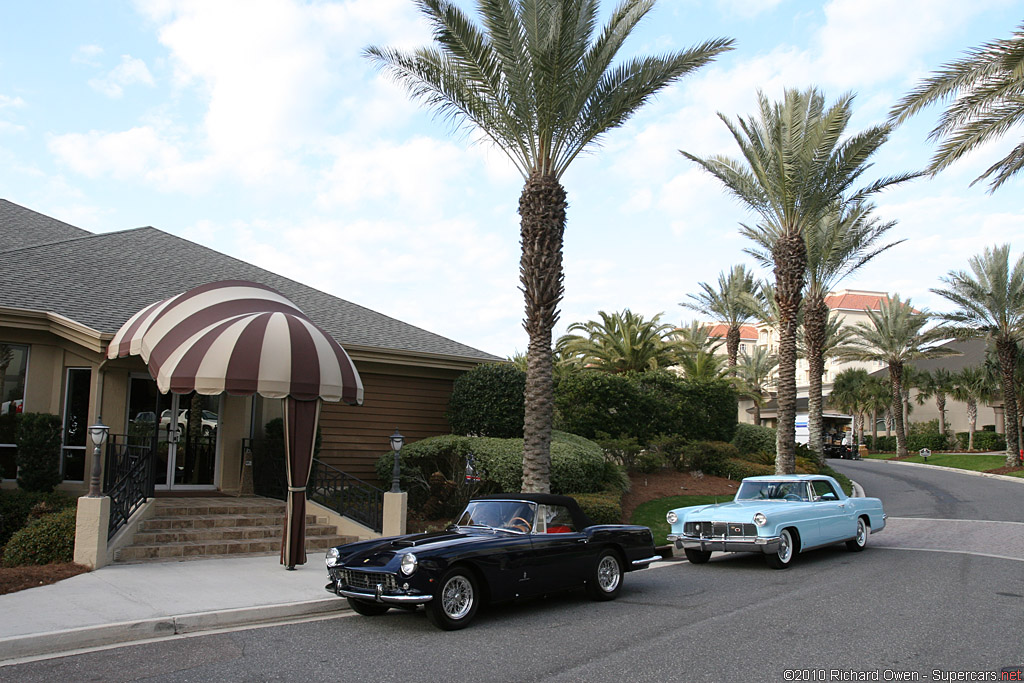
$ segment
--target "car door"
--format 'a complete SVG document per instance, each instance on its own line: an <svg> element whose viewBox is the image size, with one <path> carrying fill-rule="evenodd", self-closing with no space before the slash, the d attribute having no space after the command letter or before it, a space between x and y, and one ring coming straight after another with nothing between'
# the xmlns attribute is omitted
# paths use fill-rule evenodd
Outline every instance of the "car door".
<svg viewBox="0 0 1024 683"><path fill-rule="evenodd" d="M538 518L531 538L533 546L532 571L535 579L534 586L538 592L548 592L581 585L587 576L588 562L594 553L589 544L589 536L581 530L577 529L567 509L561 506L541 505L538 511Z"/></svg>
<svg viewBox="0 0 1024 683"><path fill-rule="evenodd" d="M852 517L852 511L848 509L847 503L827 480L812 480L811 485L813 495L812 500L818 522L819 534L817 545L824 545L848 539L855 534L856 524Z"/></svg>

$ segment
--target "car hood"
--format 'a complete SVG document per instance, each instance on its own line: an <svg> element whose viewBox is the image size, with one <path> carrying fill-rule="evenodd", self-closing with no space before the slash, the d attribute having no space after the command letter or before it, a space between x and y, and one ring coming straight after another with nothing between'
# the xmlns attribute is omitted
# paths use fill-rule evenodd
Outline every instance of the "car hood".
<svg viewBox="0 0 1024 683"><path fill-rule="evenodd" d="M347 566L380 567L387 567L394 558L408 552L415 552L418 556L429 552L493 539L509 532L495 532L490 530L462 529L406 535L382 539L377 543L363 546L343 560Z"/></svg>
<svg viewBox="0 0 1024 683"><path fill-rule="evenodd" d="M758 500L745 500L695 507L683 508L676 511L677 515L685 521L692 519L706 521L750 521L753 514L759 511L766 514L805 507L809 504L805 502L772 501Z"/></svg>

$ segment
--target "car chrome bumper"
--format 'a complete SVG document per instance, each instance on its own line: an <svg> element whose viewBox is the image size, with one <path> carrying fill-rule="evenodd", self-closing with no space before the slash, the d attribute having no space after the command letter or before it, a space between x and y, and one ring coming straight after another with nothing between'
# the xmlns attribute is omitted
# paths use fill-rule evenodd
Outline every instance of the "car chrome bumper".
<svg viewBox="0 0 1024 683"><path fill-rule="evenodd" d="M781 537L732 538L732 539L699 538L680 535L670 534L667 539L674 542L677 549L692 549L704 551L735 552L758 552L766 554L778 553Z"/></svg>
<svg viewBox="0 0 1024 683"><path fill-rule="evenodd" d="M632 566L639 568L646 568L652 563L663 559L661 555L655 555L650 557L638 560L634 560L631 562Z"/></svg>
<svg viewBox="0 0 1024 683"><path fill-rule="evenodd" d="M372 591L344 588L335 583L325 586L326 590L334 593L341 597L360 599L370 602L411 605L425 604L433 599L433 595L407 594L386 594L379 590Z"/></svg>

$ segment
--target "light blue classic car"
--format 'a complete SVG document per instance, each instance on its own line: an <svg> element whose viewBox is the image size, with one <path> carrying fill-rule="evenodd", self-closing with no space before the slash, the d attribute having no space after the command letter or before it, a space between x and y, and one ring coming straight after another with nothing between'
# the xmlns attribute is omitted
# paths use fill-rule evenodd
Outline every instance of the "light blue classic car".
<svg viewBox="0 0 1024 683"><path fill-rule="evenodd" d="M886 517L881 501L876 498L848 498L834 478L821 475L779 475L750 477L742 481L733 502L675 509L666 514L671 531L667 538L684 551L688 561L693 564L707 563L713 551L763 553L769 566L780 570L789 567L798 552L842 542L852 551L860 551L866 546L869 533L876 533L884 529Z"/></svg>

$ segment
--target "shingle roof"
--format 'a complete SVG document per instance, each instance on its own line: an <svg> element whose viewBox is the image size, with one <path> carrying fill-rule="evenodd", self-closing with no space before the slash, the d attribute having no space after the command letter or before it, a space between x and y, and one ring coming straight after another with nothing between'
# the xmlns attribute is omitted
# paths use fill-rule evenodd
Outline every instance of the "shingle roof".
<svg viewBox="0 0 1024 683"><path fill-rule="evenodd" d="M147 305L210 281L234 279L250 280L271 286L295 302L308 316L342 344L490 361L497 357L325 293L253 265L151 227L95 235L46 218L70 229L63 240L0 251L0 305L57 313L104 333L114 333L132 315ZM4 201L4 205L21 210L0 213L0 242L7 244L10 236L25 231L24 216L35 213ZM51 234L57 234L59 225L52 225Z"/></svg>
<svg viewBox="0 0 1024 683"><path fill-rule="evenodd" d="M988 344L982 337L962 340L954 340L944 343L942 347L956 351L959 355L911 361L906 364L918 370L931 371L941 368L953 373L957 373L968 367L977 367L985 363ZM888 368L886 367L871 373L874 376L888 377Z"/></svg>
<svg viewBox="0 0 1024 683"><path fill-rule="evenodd" d="M0 252L49 243L90 235L87 231L49 217L3 199L0 200Z"/></svg>

